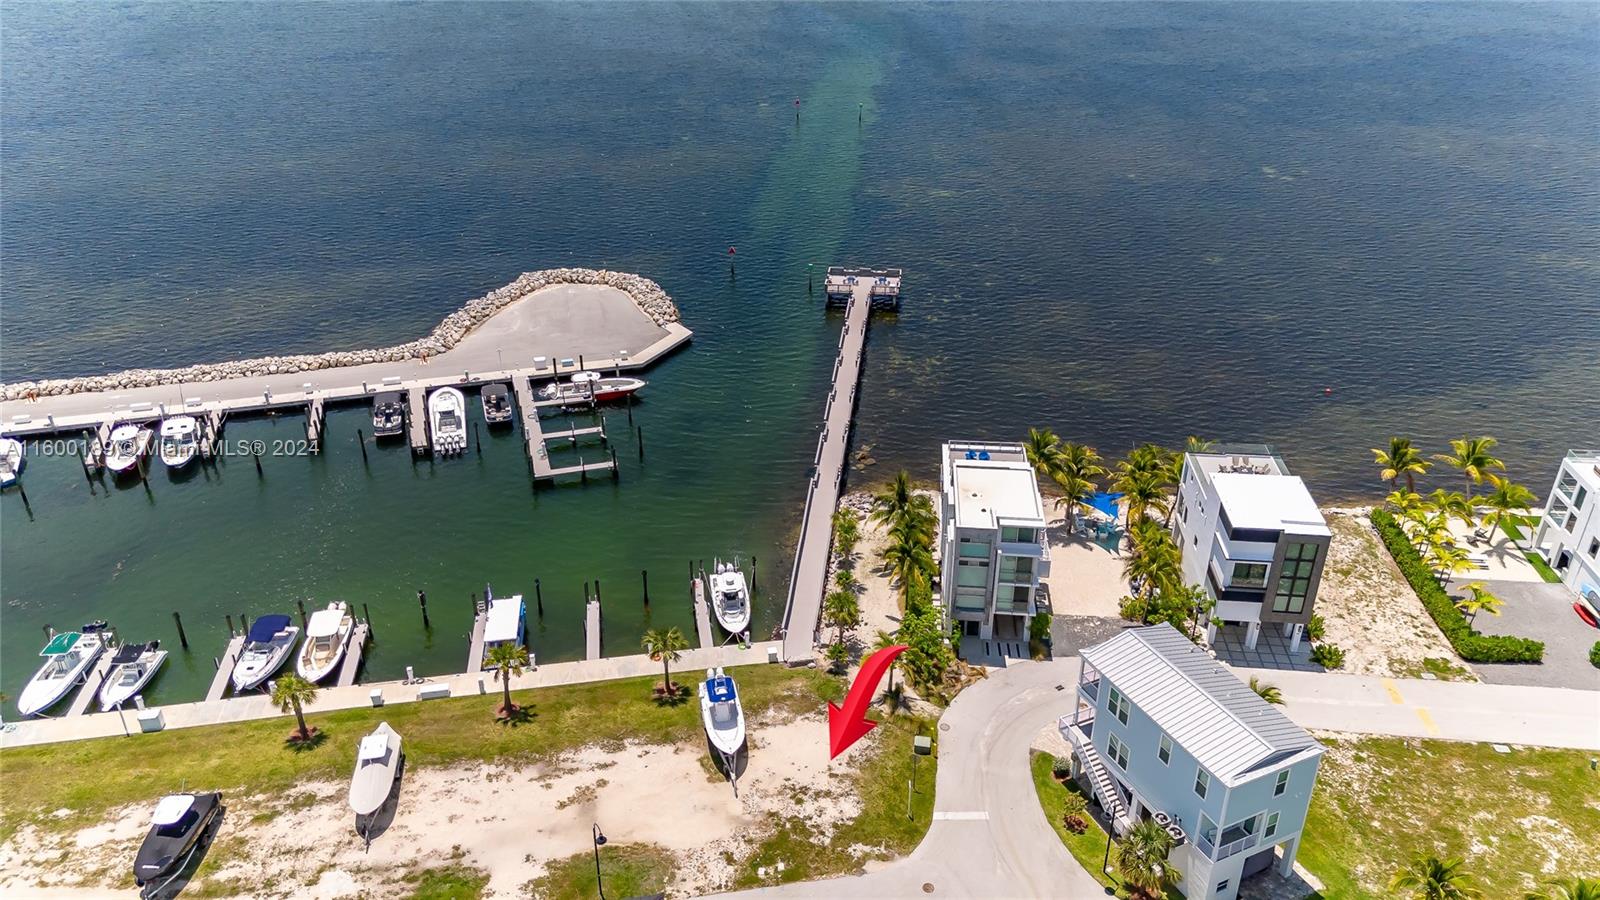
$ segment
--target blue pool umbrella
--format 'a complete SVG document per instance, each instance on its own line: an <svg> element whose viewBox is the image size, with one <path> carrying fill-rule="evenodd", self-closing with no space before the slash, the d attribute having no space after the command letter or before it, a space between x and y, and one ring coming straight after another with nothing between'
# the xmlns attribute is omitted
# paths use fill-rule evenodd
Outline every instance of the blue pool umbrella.
<svg viewBox="0 0 1600 900"><path fill-rule="evenodd" d="M1124 493L1095 492L1089 500L1089 505L1093 508L1104 513L1114 520L1118 514L1118 502Z"/></svg>

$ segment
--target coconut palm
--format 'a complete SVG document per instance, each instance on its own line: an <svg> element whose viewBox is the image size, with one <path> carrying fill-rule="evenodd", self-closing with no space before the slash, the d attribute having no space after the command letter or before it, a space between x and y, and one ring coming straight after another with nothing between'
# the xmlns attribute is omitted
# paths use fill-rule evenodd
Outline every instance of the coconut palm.
<svg viewBox="0 0 1600 900"><path fill-rule="evenodd" d="M1391 437L1387 451L1373 448L1375 463L1381 467L1380 477L1395 487L1399 479L1404 477L1408 491L1415 494L1415 477L1426 473L1431 464L1425 460L1409 438Z"/></svg>
<svg viewBox="0 0 1600 900"><path fill-rule="evenodd" d="M510 700L509 683L512 678L521 676L530 659L527 649L523 645L512 643L500 643L490 648L485 657L484 664L495 669L494 677L501 683L503 689L502 702L497 712L499 717L509 718L516 712L517 706Z"/></svg>
<svg viewBox="0 0 1600 900"><path fill-rule="evenodd" d="M273 684L271 692L271 700L281 712L293 712L297 721L297 736L302 742L310 740L311 734L304 717L303 706L315 702L318 692L317 685L292 673L287 673L278 678Z"/></svg>
<svg viewBox="0 0 1600 900"><path fill-rule="evenodd" d="M891 483L882 488L873 495L870 518L875 522L887 525L899 520L913 504L915 495L906 470L900 470Z"/></svg>
<svg viewBox="0 0 1600 900"><path fill-rule="evenodd" d="M861 613L858 599L853 593L845 591L834 591L825 597L822 609L822 616L825 626L836 628L834 644L843 644L846 633L859 625L861 621Z"/></svg>
<svg viewBox="0 0 1600 900"><path fill-rule="evenodd" d="M1249 687L1254 692L1266 703L1274 705L1283 705L1284 701L1280 689L1273 685L1264 683L1256 676L1252 676L1249 681Z"/></svg>
<svg viewBox="0 0 1600 900"><path fill-rule="evenodd" d="M641 640L641 648L652 659L663 663L663 694L670 697L674 694L673 685L670 679L670 664L680 660L682 651L689 649L689 643L679 628L672 627L665 629L650 629L645 632Z"/></svg>
<svg viewBox="0 0 1600 900"><path fill-rule="evenodd" d="M1139 895L1150 898L1161 897L1176 884L1179 869L1168 860L1174 844L1172 836L1152 819L1145 819L1136 824L1117 841L1116 850L1117 865L1123 881Z"/></svg>
<svg viewBox="0 0 1600 900"><path fill-rule="evenodd" d="M1467 593L1455 600L1455 606L1469 617L1469 624L1475 621L1476 615L1480 612L1487 612L1493 616L1500 616L1504 601L1487 590L1484 582L1471 582L1462 587Z"/></svg>
<svg viewBox="0 0 1600 900"><path fill-rule="evenodd" d="M1526 900L1600 900L1600 879L1577 877L1546 881L1544 889L1526 894Z"/></svg>
<svg viewBox="0 0 1600 900"><path fill-rule="evenodd" d="M883 698L888 711L891 715L901 710L909 708L903 683L897 686L895 682L895 671L899 660L891 661L888 674L888 683L884 691ZM896 633L877 630L869 649L874 652L902 643Z"/></svg>
<svg viewBox="0 0 1600 900"><path fill-rule="evenodd" d="M1075 515L1078 509L1085 506L1094 489L1097 480L1108 473L1095 449L1084 444L1067 442L1060 445L1055 480L1063 494L1056 502L1058 507L1066 507L1069 516Z"/></svg>
<svg viewBox="0 0 1600 900"><path fill-rule="evenodd" d="M913 527L898 526L890 531L890 541L883 551L882 556L903 593L908 590L914 577L919 575L931 578L936 571L930 548L930 541Z"/></svg>
<svg viewBox="0 0 1600 900"><path fill-rule="evenodd" d="M847 508L840 508L835 511L832 520L835 550L841 558L847 560L851 558L855 547L860 538L859 521L854 511Z"/></svg>
<svg viewBox="0 0 1600 900"><path fill-rule="evenodd" d="M1516 510L1526 509L1536 502L1535 496L1529 489L1506 478L1490 474L1488 477L1493 487L1492 491L1481 499L1491 509L1483 518L1491 527L1489 538L1491 543L1505 520Z"/></svg>
<svg viewBox="0 0 1600 900"><path fill-rule="evenodd" d="M1060 460L1061 440L1051 429L1030 428L1028 437L1023 446L1027 460L1039 477L1053 480L1056 476Z"/></svg>
<svg viewBox="0 0 1600 900"><path fill-rule="evenodd" d="M1481 892L1471 884L1471 875L1465 870L1463 859L1440 860L1436 855L1418 854L1413 861L1394 875L1389 881L1388 890L1396 895L1402 893L1418 900L1467 900L1481 896Z"/></svg>
<svg viewBox="0 0 1600 900"><path fill-rule="evenodd" d="M1427 503L1435 511L1444 514L1447 518L1457 518L1470 527L1474 522L1475 517L1473 507L1467 496L1457 491L1449 491L1443 488L1438 488L1428 494Z"/></svg>
<svg viewBox="0 0 1600 900"><path fill-rule="evenodd" d="M1134 468L1120 471L1114 485L1115 489L1125 494L1122 499L1127 511L1127 527L1131 529L1135 523L1144 520L1152 509L1162 514L1167 510L1166 475L1158 471Z"/></svg>
<svg viewBox="0 0 1600 900"><path fill-rule="evenodd" d="M1447 584L1457 575L1474 570L1477 565L1468 559L1468 555L1465 549L1447 541L1428 547L1430 564L1443 582Z"/></svg>
<svg viewBox="0 0 1600 900"><path fill-rule="evenodd" d="M1483 482L1493 468L1504 471L1505 464L1491 453L1498 442L1496 438L1485 436L1474 438L1465 436L1460 439L1450 441L1453 453L1447 454L1434 454L1435 458L1461 471L1466 482L1466 496L1471 497L1473 486Z"/></svg>
<svg viewBox="0 0 1600 900"><path fill-rule="evenodd" d="M1181 555L1168 532L1157 521L1145 519L1130 531L1130 553L1124 560L1123 573L1129 582L1141 585L1138 593L1148 601L1159 591L1173 589L1181 580L1180 570Z"/></svg>
<svg viewBox="0 0 1600 900"><path fill-rule="evenodd" d="M1397 489L1386 496L1386 503L1392 507L1398 516L1405 517L1412 517L1425 508L1428 503L1421 496L1411 491L1403 489Z"/></svg>
<svg viewBox="0 0 1600 900"><path fill-rule="evenodd" d="M1189 453L1203 453L1212 450L1216 442L1213 440L1203 439L1197 436L1191 435L1186 438L1184 452Z"/></svg>

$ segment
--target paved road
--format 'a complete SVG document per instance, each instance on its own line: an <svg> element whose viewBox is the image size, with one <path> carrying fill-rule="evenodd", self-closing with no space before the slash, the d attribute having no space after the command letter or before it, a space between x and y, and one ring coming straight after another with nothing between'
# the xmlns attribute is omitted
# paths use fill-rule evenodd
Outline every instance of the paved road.
<svg viewBox="0 0 1600 900"><path fill-rule="evenodd" d="M1103 889L1068 853L1045 818L1035 794L1028 763L1028 749L1040 730L1071 710L1079 662L1074 658L1013 666L992 672L988 679L962 692L942 717L934 820L926 837L910 856L865 875L748 891L731 896L750 898L904 898L929 896L923 885L932 885L932 896L983 898L1103 898Z"/></svg>

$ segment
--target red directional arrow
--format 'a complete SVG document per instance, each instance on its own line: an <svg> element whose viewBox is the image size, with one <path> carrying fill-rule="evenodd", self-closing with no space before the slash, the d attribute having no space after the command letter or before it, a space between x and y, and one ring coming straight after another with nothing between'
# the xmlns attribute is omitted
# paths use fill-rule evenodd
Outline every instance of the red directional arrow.
<svg viewBox="0 0 1600 900"><path fill-rule="evenodd" d="M841 707L828 703L830 759L834 758L875 727L877 723L865 717L878 683L899 654L907 649L907 645L893 645L876 651L864 661Z"/></svg>

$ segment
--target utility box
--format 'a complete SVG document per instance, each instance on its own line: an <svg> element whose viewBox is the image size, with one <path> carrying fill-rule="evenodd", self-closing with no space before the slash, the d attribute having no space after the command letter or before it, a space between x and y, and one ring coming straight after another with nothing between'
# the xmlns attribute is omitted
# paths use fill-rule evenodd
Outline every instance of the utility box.
<svg viewBox="0 0 1600 900"><path fill-rule="evenodd" d="M914 738L914 750L917 755L930 755L932 750L932 737L919 735Z"/></svg>
<svg viewBox="0 0 1600 900"><path fill-rule="evenodd" d="M373 707L382 707L384 704L384 696L381 688L373 688L369 693L369 698L370 702Z"/></svg>
<svg viewBox="0 0 1600 900"><path fill-rule="evenodd" d="M160 708L148 708L139 711L137 717L141 732L146 733L158 732L164 729L164 718Z"/></svg>

